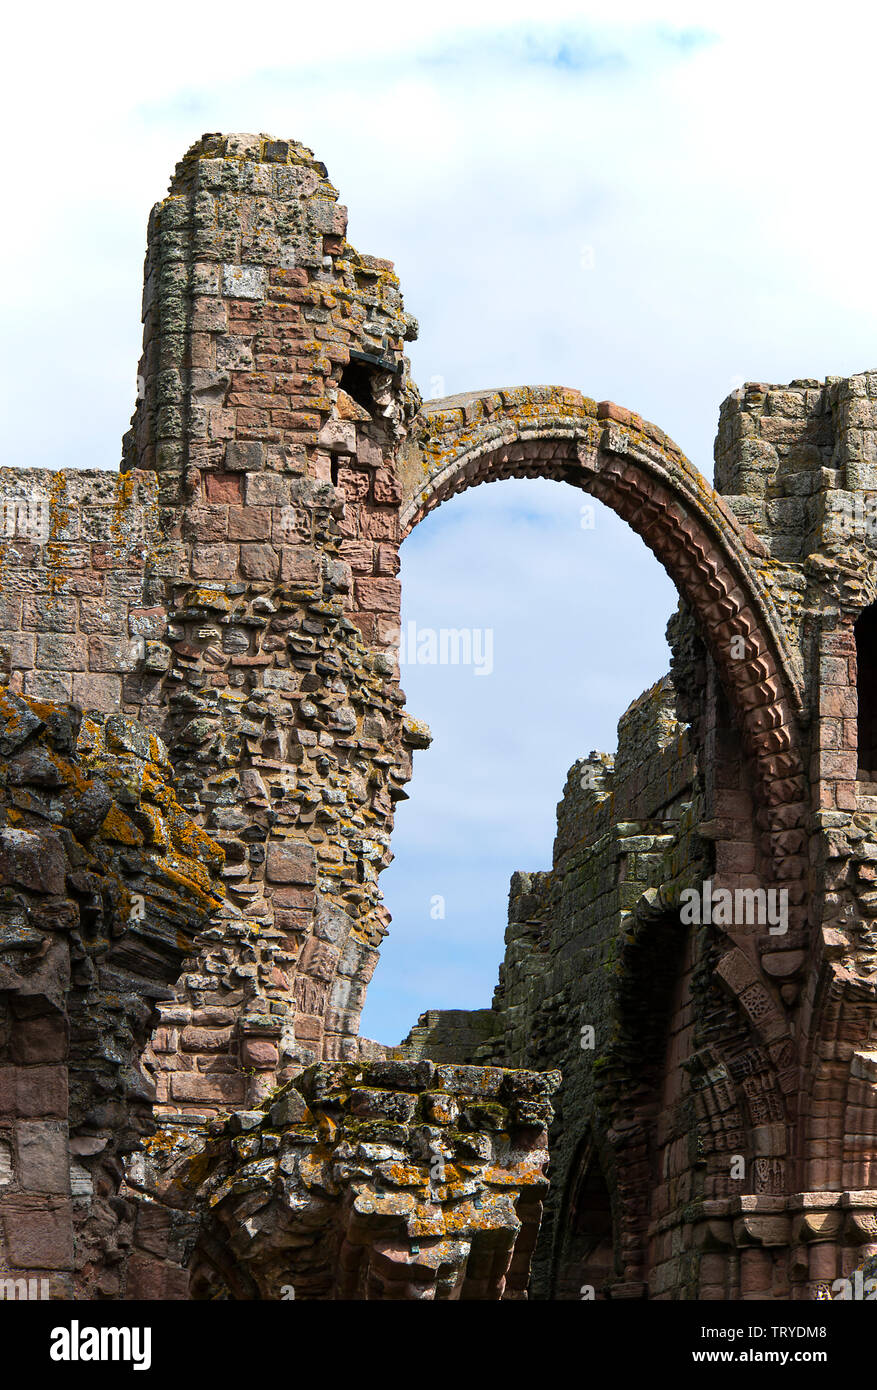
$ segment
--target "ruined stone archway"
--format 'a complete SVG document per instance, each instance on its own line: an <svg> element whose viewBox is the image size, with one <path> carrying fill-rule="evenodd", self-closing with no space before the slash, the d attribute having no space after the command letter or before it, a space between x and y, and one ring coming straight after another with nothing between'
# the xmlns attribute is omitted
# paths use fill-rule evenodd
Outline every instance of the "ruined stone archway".
<svg viewBox="0 0 877 1390"><path fill-rule="evenodd" d="M746 752L753 760L759 797L768 819L772 871L777 882L793 884L804 877L805 780L798 719L802 704L802 678L763 576L765 553L762 545L665 434L656 427L610 401L598 404L577 392L552 386L473 393L430 402L422 409L399 467L403 493L400 519L403 536L444 499L478 483L516 477L540 477L569 482L596 496L632 526L666 569L695 616L739 722Z"/></svg>
<svg viewBox="0 0 877 1390"><path fill-rule="evenodd" d="M569 482L601 500L632 526L666 569L694 617L719 676L752 777L756 801L739 839L763 831L759 843L761 872L789 890L792 930L806 926L806 828L808 815L805 762L799 717L802 709L802 674L769 590L770 564L763 546L662 431L611 403L596 404L578 393L557 388L520 388L451 398L430 403L421 412L400 469L403 492L400 517L403 536L443 500L478 483L516 477L540 477ZM766 1068L774 1111L793 1130L796 1107L787 1095L789 1078L775 1073L790 1057L789 1023L754 962L766 951L764 940L748 947L734 933L715 963L716 981L737 1002L741 1022L762 1045L757 1064ZM760 1133L756 1177L762 1191L785 1181L786 1129ZM635 1193L643 1178L628 1134L619 1162L628 1196ZM800 939L768 942L767 974L781 974L787 967L778 963ZM634 1260L625 1272L629 1283L643 1274ZM727 821L725 838L737 838Z"/></svg>

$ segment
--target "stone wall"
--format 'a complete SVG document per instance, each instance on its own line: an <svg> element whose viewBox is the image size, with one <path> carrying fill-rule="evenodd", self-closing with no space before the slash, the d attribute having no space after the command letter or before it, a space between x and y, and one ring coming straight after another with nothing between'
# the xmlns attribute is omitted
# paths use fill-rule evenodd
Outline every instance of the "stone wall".
<svg viewBox="0 0 877 1390"><path fill-rule="evenodd" d="M156 1093L141 1065L141 1055L157 1020L159 1001L170 999L183 959L216 908L221 851L186 815L175 797L166 749L140 723L123 715L82 714L71 707L42 703L6 691L0 700L0 987L0 1276L47 1279L51 1297L114 1297L122 1294L136 1208L121 1195L125 1160L155 1128L152 1106Z"/></svg>
<svg viewBox="0 0 877 1390"><path fill-rule="evenodd" d="M153 473L134 472L124 475L95 472L0 469L0 514L4 523L0 543L0 663L10 689L33 699L116 713L139 714L154 676L167 668L167 652L152 639L165 629L158 620L163 589L149 562L158 547L157 479Z"/></svg>
<svg viewBox="0 0 877 1390"><path fill-rule="evenodd" d="M376 875L387 858L392 805L409 768L403 710L388 650L399 604L396 555L398 490L392 471L393 452L419 400L408 380L401 346L417 327L405 315L390 263L358 255L345 239L346 214L322 167L301 145L259 137L205 137L180 163L168 197L152 214L146 269L143 392L126 445L124 465L156 469L163 529L172 542L165 565L169 669L156 694L185 805L225 849L226 903L215 941L194 961L153 1053L160 1101L169 1113L197 1113L254 1100L316 1058L356 1057L359 1012L386 925Z"/></svg>
<svg viewBox="0 0 877 1390"><path fill-rule="evenodd" d="M363 1089L412 1111L391 1144L407 1201L435 1208L418 1165L433 1089L471 1118L447 1143L476 1146L483 1192L505 1185L529 1211L517 1160L504 1167L527 1087L551 1094L562 1072L550 1134L551 1185L530 1288L541 1297L809 1297L877 1251L875 1023L877 786L860 775L858 718L877 723L861 673L877 667L858 616L877 601L877 375L740 388L721 407L714 490L661 429L625 408L562 387L513 387L421 404L403 349L417 333L390 263L355 251L328 172L302 145L261 135L209 135L189 150L149 222L138 399L119 474L0 471L0 1273L51 1274L58 1297L266 1297L285 1220L266 1232L233 1200L214 1216L196 1175L234 1175L295 1150L309 1174L342 1129L329 1210L316 1205L319 1276L294 1273L305 1295L520 1297L537 1228L506 1205L495 1244L482 1248L462 1192L443 1195L433 1264L394 1208L387 1246L338 1255L351 1203L378 1211L382 1160L356 1150L350 1130ZM398 677L399 544L421 517L464 488L508 476L558 478L602 499L642 537L679 587L681 608L670 624L671 672L623 715L615 754L593 753L573 767L562 799L552 867L514 877L505 960L490 1009L427 1012L398 1048L360 1038L359 1015L389 922L378 879L389 860L393 811L430 732L407 712ZM784 894L784 932L745 920L684 921L685 895L709 884L716 893ZM302 1076L339 1082L318 1116ZM164 1197L185 1190L194 1221Z"/></svg>
<svg viewBox="0 0 877 1390"><path fill-rule="evenodd" d="M525 1298L545 1189L546 1132L557 1075L407 1061L380 1061L312 1066L256 1109L213 1122L206 1145L195 1150L171 1123L148 1149L140 1170L155 1199L141 1207L135 1257L139 1290L167 1288L169 1267L188 1284L194 1298L492 1300Z"/></svg>

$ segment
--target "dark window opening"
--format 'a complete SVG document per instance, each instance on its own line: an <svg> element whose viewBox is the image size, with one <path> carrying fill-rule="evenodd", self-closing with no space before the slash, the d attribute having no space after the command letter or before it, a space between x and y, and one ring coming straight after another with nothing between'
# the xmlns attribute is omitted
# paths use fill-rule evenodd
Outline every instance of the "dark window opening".
<svg viewBox="0 0 877 1390"><path fill-rule="evenodd" d="M339 383L340 387L359 405L370 413L374 410L374 401L371 383L371 368L359 361L351 360L343 369Z"/></svg>
<svg viewBox="0 0 877 1390"><path fill-rule="evenodd" d="M873 604L861 613L855 625L858 709L858 775L861 781L877 781L877 604Z"/></svg>
<svg viewBox="0 0 877 1390"><path fill-rule="evenodd" d="M564 1234L556 1276L554 1298L562 1300L581 1300L588 1285L597 1301L609 1298L609 1289L616 1276L615 1235L610 1191L596 1154L585 1152L573 1181L567 1208Z"/></svg>

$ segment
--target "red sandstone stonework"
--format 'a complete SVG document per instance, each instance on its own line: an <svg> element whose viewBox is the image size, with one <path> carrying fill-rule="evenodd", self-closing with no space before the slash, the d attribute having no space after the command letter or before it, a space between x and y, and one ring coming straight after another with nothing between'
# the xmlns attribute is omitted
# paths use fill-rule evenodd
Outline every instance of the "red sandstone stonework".
<svg viewBox="0 0 877 1390"><path fill-rule="evenodd" d="M15 524L0 548L0 1223L0 1273L51 1272L55 1297L265 1297L285 1277L306 1297L553 1297L809 1299L877 1251L877 1083L874 976L877 965L877 786L869 677L877 656L857 618L877 600L874 536L858 519L876 502L877 376L742 387L721 407L715 491L658 428L626 409L558 386L489 391L422 404L402 353L416 333L390 263L355 252L326 169L301 145L254 135L207 135L186 155L150 221L144 292L143 386L117 474L5 470L0 496ZM551 869L514 878L506 959L491 1010L426 1015L397 1050L360 1038L358 1019L388 923L377 880L388 859L394 807L429 732L405 712L396 659L400 539L440 501L484 480L533 476L562 479L598 497L629 522L676 581L682 604L669 629L673 671L623 715L615 757L593 754L570 772ZM683 919L684 895L708 882L716 892L782 891L786 928ZM282 1195L255 1186L241 1207L234 1177L250 1161L283 1173ZM314 1260L290 1261L308 1229Z"/></svg>

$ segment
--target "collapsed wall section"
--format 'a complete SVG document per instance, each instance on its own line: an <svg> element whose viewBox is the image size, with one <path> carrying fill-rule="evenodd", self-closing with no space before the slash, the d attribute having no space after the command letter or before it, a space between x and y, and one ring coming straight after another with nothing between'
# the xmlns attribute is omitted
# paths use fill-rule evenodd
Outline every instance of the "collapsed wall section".
<svg viewBox="0 0 877 1390"><path fill-rule="evenodd" d="M155 1168L147 1151L142 1167L158 1199L140 1213L150 1214L141 1258L161 1280L174 1256L186 1264L193 1298L489 1300L525 1298L545 1190L546 1130L558 1076L490 1068L376 1060L368 1062L313 1066L257 1109L212 1122L210 1139L193 1153L170 1121L159 1144L175 1151Z"/></svg>
<svg viewBox="0 0 877 1390"><path fill-rule="evenodd" d="M5 689L0 696L0 1062L0 1275L16 1280L45 1280L48 1297L112 1298L122 1295L135 1215L134 1204L120 1196L124 1161L153 1130L154 1087L141 1067L141 1054L157 1019L157 1002L170 998L184 957L218 905L216 890L222 852L184 813L173 792L173 773L160 740L131 718L30 700Z"/></svg>
<svg viewBox="0 0 877 1390"><path fill-rule="evenodd" d="M205 137L186 156L150 222L144 302L143 390L126 444L124 466L154 468L158 479L161 531L170 540L165 565L168 668L160 690L161 714L184 805L226 851L226 898L214 936L186 974L150 1057L164 1110L193 1116L252 1101L314 1059L356 1057L359 1012L386 925L376 878L388 852L393 803L409 770L409 748L392 652L399 614L396 450L418 403L401 349L417 327L405 314L390 263L358 254L345 239L346 213L320 162L296 143L243 135Z"/></svg>
<svg viewBox="0 0 877 1390"><path fill-rule="evenodd" d="M11 690L42 702L75 703L80 707L108 713L139 713L157 674L165 669L166 655L154 638L164 631L159 620L164 588L155 571L158 542L157 482L153 474L134 471L124 476L102 472L3 469L0 475L0 670Z"/></svg>

